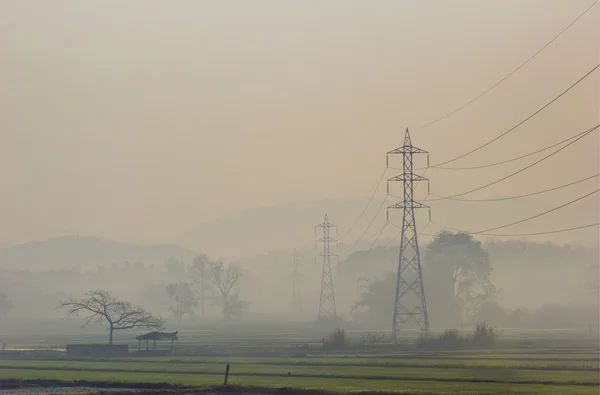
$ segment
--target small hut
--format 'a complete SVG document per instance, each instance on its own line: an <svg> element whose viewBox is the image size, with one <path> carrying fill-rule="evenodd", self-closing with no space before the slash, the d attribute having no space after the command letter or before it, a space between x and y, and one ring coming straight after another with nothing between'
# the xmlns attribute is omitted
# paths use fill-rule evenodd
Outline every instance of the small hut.
<svg viewBox="0 0 600 395"><path fill-rule="evenodd" d="M152 340L153 342L153 350L156 350L156 341L165 340L171 340L171 345L170 352L173 348L173 341L178 340L177 331L171 333L155 332L151 332L140 336L136 336L136 340L138 340L138 350L141 350L141 341L146 341L146 352L149 348L149 341Z"/></svg>

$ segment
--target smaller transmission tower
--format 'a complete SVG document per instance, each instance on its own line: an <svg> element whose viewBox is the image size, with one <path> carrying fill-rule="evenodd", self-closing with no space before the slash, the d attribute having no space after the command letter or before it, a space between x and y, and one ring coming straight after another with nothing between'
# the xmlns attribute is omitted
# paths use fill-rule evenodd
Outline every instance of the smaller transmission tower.
<svg viewBox="0 0 600 395"><path fill-rule="evenodd" d="M302 305L300 293L299 263L299 258L297 250L294 250L292 257L293 258L291 270L292 280L292 291L291 314L294 316L298 316L302 314Z"/></svg>
<svg viewBox="0 0 600 395"><path fill-rule="evenodd" d="M396 339L407 322L411 319L424 335L429 335L429 324L422 272L415 217L415 209L424 208L430 209L428 206L414 200L414 182L429 181L421 176L413 173L413 154L428 154L427 151L412 146L411 139L407 128L403 146L389 152L388 155L398 154L402 155L403 167L403 173L388 180L388 194L389 192L389 182L403 182L403 202L388 207L388 209L399 209L403 211L399 260L392 330L392 336Z"/></svg>
<svg viewBox="0 0 600 395"><path fill-rule="evenodd" d="M323 259L321 288L318 318L320 319L327 318L332 318L336 317L336 309L332 274L331 261L337 257L337 255L331 251L331 245L338 242L330 237L331 229L335 228L337 232L337 226L330 223L326 214L324 218L324 222L315 227L315 235L316 237L318 227L322 229L323 237L316 240L316 244L323 243L323 251L320 255ZM337 250L337 244L336 245L336 252Z"/></svg>

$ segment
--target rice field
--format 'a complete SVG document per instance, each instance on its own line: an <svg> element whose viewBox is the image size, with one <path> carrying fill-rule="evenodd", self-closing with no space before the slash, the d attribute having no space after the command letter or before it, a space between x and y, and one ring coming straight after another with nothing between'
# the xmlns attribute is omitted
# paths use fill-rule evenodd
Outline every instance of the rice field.
<svg viewBox="0 0 600 395"><path fill-rule="evenodd" d="M506 334L501 343L491 349L449 350L419 350L408 341L399 346L381 344L370 347L355 346L335 352L318 348L319 338L316 334L251 334L244 337L243 333L220 334L217 339L203 331L191 331L179 334L183 341L178 342L171 355L159 356L151 352L119 358L76 358L64 352L49 350L61 345L61 338L44 339L24 338L15 348L43 349L40 351L8 351L0 354L0 380L46 380L127 383L167 383L185 386L201 387L222 385L225 366L230 365L229 385L236 387L281 387L339 392L376 391L417 394L598 394L600 390L600 364L597 338L570 331L555 333L542 331L530 334L526 347L522 342L524 333ZM129 342L133 352L139 345L122 338L121 342ZM93 336L85 336L77 341L89 342ZM97 336L94 342L103 342Z"/></svg>

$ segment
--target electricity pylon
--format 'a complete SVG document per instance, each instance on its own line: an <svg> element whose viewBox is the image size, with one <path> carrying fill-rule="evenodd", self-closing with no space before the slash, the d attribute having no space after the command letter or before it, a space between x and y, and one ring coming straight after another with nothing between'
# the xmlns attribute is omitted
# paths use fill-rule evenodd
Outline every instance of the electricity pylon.
<svg viewBox="0 0 600 395"><path fill-rule="evenodd" d="M291 314L294 316L298 316L302 314L302 305L300 293L299 265L299 259L298 255L297 250L294 250L292 257L293 258L291 270L292 280L292 291Z"/></svg>
<svg viewBox="0 0 600 395"><path fill-rule="evenodd" d="M389 155L401 154L403 163L403 173L388 180L388 194L390 182L402 182L404 191L403 201L388 207L388 209L403 209L403 218L401 232L401 238L393 319L392 334L393 338L397 339L403 327L409 320L413 321L423 334L429 335L429 324L418 241L415 217L415 209L424 208L430 209L425 204L414 201L414 182L429 181L421 176L413 173L413 154L427 154L427 164L429 164L428 152L412 146L411 139L407 128L403 146L389 152L387 157L389 161Z"/></svg>
<svg viewBox="0 0 600 395"><path fill-rule="evenodd" d="M331 243L337 243L337 240L331 239L330 234L330 230L334 227L337 231L337 226L330 223L326 214L324 218L324 222L315 227L315 236L316 236L318 228L322 228L323 237L316 240L316 243L323 243L323 251L319 256L323 257L322 276L319 309L318 317L319 319L336 317L336 310L334 290L332 274L331 263L332 258L338 257L337 255L331 252Z"/></svg>

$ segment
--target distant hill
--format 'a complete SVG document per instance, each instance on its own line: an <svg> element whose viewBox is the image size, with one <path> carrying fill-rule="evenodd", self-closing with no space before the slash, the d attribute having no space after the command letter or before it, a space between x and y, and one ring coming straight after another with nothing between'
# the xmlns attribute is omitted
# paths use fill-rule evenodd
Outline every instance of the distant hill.
<svg viewBox="0 0 600 395"><path fill-rule="evenodd" d="M40 241L36 241L0 249L0 268L11 269L21 269L44 270L75 267L92 268L101 265L110 265L111 263L140 262L147 264L161 264L171 257L189 262L194 255L192 251L173 244L147 245L139 245L127 244L90 237L68 236L63 236Z"/></svg>
<svg viewBox="0 0 600 395"><path fill-rule="evenodd" d="M385 206L396 202L392 197L382 205L382 197L374 198L363 217L347 236L342 238L355 222L370 199L363 197L349 198L298 202L282 205L254 209L205 222L175 237L173 244L140 245L123 243L91 237L63 236L4 248L0 250L0 268L25 269L91 268L112 263L139 262L147 264L162 264L170 257L188 262L193 258L193 251L200 251L217 258L234 259L250 257L271 251L288 251L295 248L313 249L315 237L314 226L321 222L326 212L331 222L339 226L339 235L331 235L340 239L340 255L348 250L364 232L364 238L353 250L367 249L386 221ZM473 203L450 201L437 201L431 202L433 220L439 223L467 230L480 230L520 220L557 206L538 199L525 198L507 202ZM597 222L600 214L597 199L588 199L553 213L517 226L500 229L497 233L523 233L565 228ZM581 231L531 237L531 241L598 245L598 228ZM384 245L398 233L398 229L389 224L380 236L377 244ZM424 234L434 234L441 229L439 225L431 223L420 240L425 243L429 238ZM426 211L421 211L417 218L417 225L420 230L426 225L428 218ZM401 225L400 213L389 218L394 224ZM365 230L381 206L381 209L369 229Z"/></svg>
<svg viewBox="0 0 600 395"><path fill-rule="evenodd" d="M369 200L365 197L349 198L298 202L282 205L254 209L202 223L174 238L178 244L191 247L215 256L227 258L240 258L275 250L289 250L293 248L314 248L314 226L322 221L324 214L328 213L330 221L339 226L339 236L344 235L352 226ZM430 202L433 221L466 230L478 231L520 220L553 208L557 206L540 199L526 198L508 201L494 202L464 202L447 200ZM598 200L590 198L558 211L519 225L502 229L492 233L506 234L535 232L572 227L597 222L599 217ZM386 222L385 206L395 203L395 199L390 197L382 207L382 197L378 197L373 200L357 226L342 240L346 245L340 245L340 253L349 248L365 231L370 221L374 218L378 208L382 208L356 249L368 248L375 236ZM598 241L598 228L581 231L531 237L531 241L596 245ZM398 233L398 229L389 224L379 239L379 244L384 244ZM427 212L423 210L418 214L417 225L421 230L428 221ZM442 228L434 223L428 225L425 233L437 233ZM397 225L402 224L399 213L389 218ZM426 241L429 237L423 236L421 240Z"/></svg>
<svg viewBox="0 0 600 395"><path fill-rule="evenodd" d="M328 213L329 221L339 226L339 236L343 235L356 219L368 201L366 197L352 197L351 198L296 202L287 204L253 209L208 221L203 222L191 229L181 233L175 239L178 244L195 248L214 256L226 258L239 258L275 250L288 250L301 247L312 248L314 244L315 233L314 228L317 224L323 222L324 215ZM369 221L382 201L373 201L363 220ZM364 225L360 224L354 232L359 232Z"/></svg>

